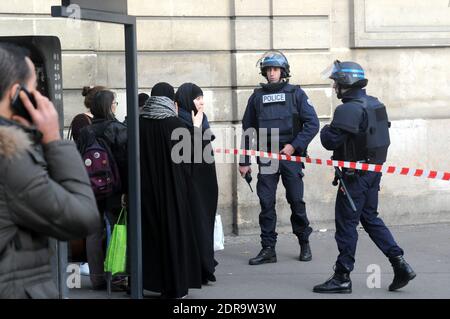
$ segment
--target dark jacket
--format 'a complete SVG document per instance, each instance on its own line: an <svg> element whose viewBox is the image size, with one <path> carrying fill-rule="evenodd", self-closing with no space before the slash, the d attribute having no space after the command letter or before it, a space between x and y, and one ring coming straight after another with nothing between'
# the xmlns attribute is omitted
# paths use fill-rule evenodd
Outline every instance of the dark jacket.
<svg viewBox="0 0 450 319"><path fill-rule="evenodd" d="M55 282L52 281L50 261L49 237L64 240L81 238L95 231L101 224L94 196L84 166L73 142L61 140L43 146L32 141L30 136L37 136L36 131L25 129L10 121L0 118L0 298L58 298Z"/></svg>
<svg viewBox="0 0 450 319"><path fill-rule="evenodd" d="M331 125L325 125L322 129L320 133L321 142L324 147L328 150L335 151L342 147L346 141L355 135L344 130L334 127ZM368 97L364 89L353 89L343 94L342 102L346 103L350 102L355 99L360 99ZM364 116L359 124L360 131L364 131L367 126L367 120Z"/></svg>

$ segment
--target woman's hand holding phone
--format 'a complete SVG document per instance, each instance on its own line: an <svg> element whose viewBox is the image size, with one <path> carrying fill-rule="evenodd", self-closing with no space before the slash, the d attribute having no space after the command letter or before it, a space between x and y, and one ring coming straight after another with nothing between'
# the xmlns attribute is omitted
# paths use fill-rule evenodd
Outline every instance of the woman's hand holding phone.
<svg viewBox="0 0 450 319"><path fill-rule="evenodd" d="M39 131L43 134L42 143L45 144L61 139L59 128L58 114L52 102L46 97L42 95L36 90L31 93L36 101L36 108L32 103L24 91L21 91L19 96L25 108L30 115L33 123ZM15 115L12 118L24 125L29 126L32 124L21 116Z"/></svg>

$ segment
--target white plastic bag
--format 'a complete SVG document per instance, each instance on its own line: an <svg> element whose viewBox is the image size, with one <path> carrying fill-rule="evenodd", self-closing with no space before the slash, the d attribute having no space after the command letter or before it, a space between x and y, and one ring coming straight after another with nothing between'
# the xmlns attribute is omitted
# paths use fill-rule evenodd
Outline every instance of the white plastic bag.
<svg viewBox="0 0 450 319"><path fill-rule="evenodd" d="M214 251L223 250L224 248L224 236L222 223L220 214L215 216L214 235Z"/></svg>

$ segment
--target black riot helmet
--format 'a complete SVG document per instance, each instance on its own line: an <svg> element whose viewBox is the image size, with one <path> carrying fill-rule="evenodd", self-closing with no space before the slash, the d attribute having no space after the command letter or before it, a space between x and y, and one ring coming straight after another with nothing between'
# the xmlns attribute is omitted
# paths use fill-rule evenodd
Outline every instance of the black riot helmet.
<svg viewBox="0 0 450 319"><path fill-rule="evenodd" d="M281 68L281 78L289 79L290 75L290 67L287 59L284 54L280 51L276 50L272 50L266 52L258 61L260 69L262 75L267 78L266 72L268 67L277 67Z"/></svg>
<svg viewBox="0 0 450 319"><path fill-rule="evenodd" d="M333 64L329 77L329 78L334 80L338 84L340 88L344 89L353 88L362 88L367 85L368 81L365 77L365 73L362 67L357 63L349 61L347 62L341 62L337 59Z"/></svg>

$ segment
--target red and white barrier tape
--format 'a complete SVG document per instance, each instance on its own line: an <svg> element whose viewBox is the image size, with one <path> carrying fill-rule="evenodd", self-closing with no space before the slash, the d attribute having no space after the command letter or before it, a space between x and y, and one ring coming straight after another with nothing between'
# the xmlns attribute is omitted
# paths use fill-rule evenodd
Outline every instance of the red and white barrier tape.
<svg viewBox="0 0 450 319"><path fill-rule="evenodd" d="M356 169L365 171L380 172L386 174L392 174L427 178L432 179L450 181L450 172L420 169L414 169L405 167L401 167L352 162L332 160L328 160L316 159L308 157L292 156L253 150L229 149L216 148L215 153L231 154L235 155L252 156L271 159L284 160L301 163L331 166Z"/></svg>

